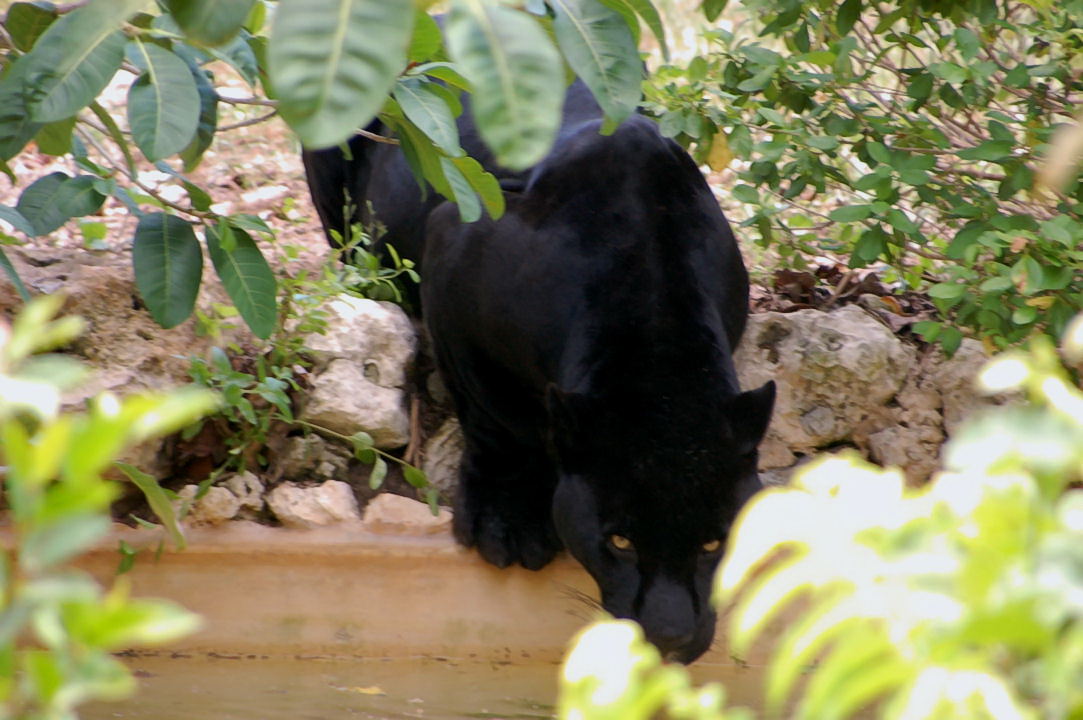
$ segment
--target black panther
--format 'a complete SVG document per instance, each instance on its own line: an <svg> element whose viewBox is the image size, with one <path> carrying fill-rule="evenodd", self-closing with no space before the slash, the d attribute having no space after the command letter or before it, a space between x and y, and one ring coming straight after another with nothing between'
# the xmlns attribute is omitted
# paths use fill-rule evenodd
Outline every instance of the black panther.
<svg viewBox="0 0 1083 720"><path fill-rule="evenodd" d="M385 241L421 262L421 311L432 339L438 366L453 398L466 441L453 527L457 539L495 565L540 569L565 547L597 581L603 607L615 616L635 619L667 658L689 663L706 651L713 638L716 617L710 603L711 581L736 512L759 487L756 449L766 429L774 402L774 383L742 393L731 361L748 314L748 278L735 239L702 175L687 153L643 116L632 116L609 135L601 135L602 113L586 88L577 80L566 97L563 123L553 150L536 166L518 174L501 169L480 143L468 113L460 121L464 147L501 180L508 208L500 219L461 224L456 206L421 192L396 148L355 137L348 160L337 149L305 153L309 184L326 229L343 227L343 191L387 226Z"/></svg>

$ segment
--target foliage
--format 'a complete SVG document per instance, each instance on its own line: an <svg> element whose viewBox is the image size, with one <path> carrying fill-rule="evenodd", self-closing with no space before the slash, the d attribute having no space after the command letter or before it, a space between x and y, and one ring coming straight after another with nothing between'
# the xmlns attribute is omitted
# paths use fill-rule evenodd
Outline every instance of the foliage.
<svg viewBox="0 0 1083 720"><path fill-rule="evenodd" d="M383 245L389 257L384 260L375 248L376 241L383 232L382 226L377 226L375 234L366 233L360 224L353 224L350 229L352 238L344 242L335 230L331 233L339 240L341 247L340 254L349 258L349 263L345 265L341 280L342 284L352 292L366 298L404 304L403 283L407 280L415 284L420 284L420 276L414 268L416 264L413 260L401 257L391 244Z"/></svg>
<svg viewBox="0 0 1083 720"><path fill-rule="evenodd" d="M110 195L122 202L139 220L132 242L136 285L153 318L167 328L191 316L203 273L200 233L215 269L243 319L258 338L271 336L277 316L275 278L251 233L269 233L269 228L251 215L215 213L210 192L187 177L223 128L218 113L223 103L267 111L239 124L259 122L280 114L308 147L337 146L377 116L402 148L416 175L458 206L465 221L502 214L505 200L496 179L462 151L455 123L463 91L472 93L479 132L504 167L522 168L537 162L551 146L559 121L566 75L561 56L598 96L611 127L634 111L638 103L641 66L636 45L642 20L658 35L662 24L650 0L532 0L522 9L489 0L452 0L446 20L446 38L426 9L430 3L366 0L164 0L150 13L139 0L93 0L87 3L14 2L6 12L0 49L0 170L19 183L7 164L33 140L41 152L71 158L78 175L56 171L25 186L15 207L0 206L0 217L26 237L48 235L70 219L95 213ZM171 201L140 180L141 156L159 170L175 176L187 192L187 202ZM126 106L127 126L97 99L116 77L131 77ZM248 83L252 97L238 98L218 93L214 75L226 63ZM0 267L26 293L1 248ZM273 28L264 27L273 7ZM3 234L0 244L19 241Z"/></svg>
<svg viewBox="0 0 1083 720"><path fill-rule="evenodd" d="M561 676L561 692L558 708L559 717L566 720L650 720L660 716L677 720L742 720L753 717L747 710L725 709L725 689L715 682L697 689L692 687L688 673L679 666L663 664L658 650L644 639L641 628L631 620L596 622L579 633L563 666Z"/></svg>
<svg viewBox="0 0 1083 720"><path fill-rule="evenodd" d="M125 447L175 430L211 409L216 401L208 391L192 389L119 398L107 393L93 399L85 412L60 412L61 393L78 385L86 375L79 363L62 355L30 355L66 344L82 331L78 318L53 319L63 299L53 296L31 300L10 328L0 324L0 461L5 466L4 489L10 515L10 542L0 554L0 716L7 718L73 718L75 706L89 699L109 699L129 695L135 687L129 671L109 653L136 644L158 644L190 632L199 623L196 617L167 601L131 599L125 582L118 582L105 594L94 580L70 567L73 559L102 539L110 528L109 505L118 489L101 475Z"/></svg>
<svg viewBox="0 0 1083 720"><path fill-rule="evenodd" d="M705 32L708 50L683 67L661 66L647 87L647 107L660 117L662 131L692 148L697 158L718 170L739 159L733 197L749 210L744 225L794 265L827 251L848 255L852 267L887 262L909 288L927 289L942 312L1002 348L1040 330L1058 335L1083 304L1083 188L1077 166L1061 187L1035 185L1035 162L1050 151L1056 127L1072 121L1083 87L1083 35L1079 34L1083 3L895 0L888 2L845 1L745 0L727 12L736 22ZM917 331L953 351L963 336L955 327L927 321ZM706 2L708 16L717 16L726 2Z"/></svg>
<svg viewBox="0 0 1083 720"><path fill-rule="evenodd" d="M778 717L794 701L789 718L844 718L871 706L884 718L1083 718L1083 441L1083 396L1047 338L1038 338L1027 354L1017 350L994 359L979 377L987 392L1022 391L1031 402L998 409L970 421L946 448L946 468L926 488L906 489L900 471L874 468L852 454L826 458L800 472L790 487L769 489L757 495L739 517L716 582L716 601L723 606L733 601L728 638L734 651L743 655L772 623L786 622L766 672L767 714ZM632 656L609 645L609 653L581 642L565 663L563 718L604 718L623 702L645 714L663 706L654 688L686 688L684 682L670 679L671 668L656 669L632 642ZM1083 366L1083 315L1067 330L1063 354L1069 363ZM715 705L699 717L715 717ZM589 654L606 658L599 666Z"/></svg>

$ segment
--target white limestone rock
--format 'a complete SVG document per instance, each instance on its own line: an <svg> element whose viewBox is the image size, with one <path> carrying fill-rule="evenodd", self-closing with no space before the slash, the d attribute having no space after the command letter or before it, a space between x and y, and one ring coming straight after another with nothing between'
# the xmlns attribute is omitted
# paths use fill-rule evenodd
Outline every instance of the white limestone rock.
<svg viewBox="0 0 1083 720"><path fill-rule="evenodd" d="M325 334L312 334L306 337L305 344L322 367L337 359L348 360L363 369L364 377L373 384L385 388L399 388L405 384L406 373L417 347L417 338L413 325L404 311L392 303L364 299L344 294L336 297L325 304L324 309L330 313Z"/></svg>
<svg viewBox="0 0 1083 720"><path fill-rule="evenodd" d="M284 527L306 529L334 524L346 521L357 521L361 518L356 499L352 489L347 483L336 481L329 481L316 486L305 487L292 483L283 483L274 488L266 497L268 507Z"/></svg>
<svg viewBox="0 0 1083 720"><path fill-rule="evenodd" d="M377 447L384 449L401 447L409 441L409 421L404 392L398 389L381 386L369 380L361 366L351 360L337 359L331 361L324 371L313 377L311 391L300 416L303 420L347 436L363 431L371 435Z"/></svg>
<svg viewBox="0 0 1083 720"><path fill-rule="evenodd" d="M383 493L372 499L366 506L362 522L365 529L374 533L400 535L429 535L450 532L452 514L442 507L437 515L433 515L428 505L419 501L389 493Z"/></svg>
<svg viewBox="0 0 1083 720"><path fill-rule="evenodd" d="M901 342L891 331L859 307L848 305L830 313L814 310L752 315L735 359L743 389L752 389L773 378L778 387L774 416L760 452L760 468L785 467L793 463L795 452L806 453L851 438L856 428L891 401L900 390L917 355L914 349Z"/></svg>

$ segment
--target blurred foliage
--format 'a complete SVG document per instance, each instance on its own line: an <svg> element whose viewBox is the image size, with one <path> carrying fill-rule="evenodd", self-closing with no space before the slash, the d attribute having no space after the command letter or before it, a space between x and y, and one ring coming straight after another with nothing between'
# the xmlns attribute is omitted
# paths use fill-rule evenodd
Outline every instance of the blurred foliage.
<svg viewBox="0 0 1083 720"><path fill-rule="evenodd" d="M117 495L117 486L101 476L123 449L177 429L215 407L213 394L192 388L166 393L133 395L121 400L107 392L91 400L85 412L61 411L61 393L74 388L87 377L82 367L68 356L37 353L67 344L81 332L82 324L77 318L53 319L63 299L49 295L30 301L11 327L0 322L0 461L8 516L0 565L0 718L51 719L75 718L75 707L86 700L125 697L135 689L131 674L110 652L133 646L165 642L189 632L198 625L198 618L167 601L130 599L126 582L119 581L105 594L96 581L70 566L76 557L103 539L110 528L109 503Z"/></svg>
<svg viewBox="0 0 1083 720"><path fill-rule="evenodd" d="M1026 2L1022 0L893 0L889 2L769 0L745 0L728 8L725 21L705 33L706 49L684 66L661 66L647 84L646 107L660 119L662 131L689 147L699 161L717 170L733 165L739 182L730 192L749 212L744 224L787 263L800 267L810 258L830 251L848 257L852 267L888 263L907 288L927 290L946 317L1002 348L1039 330L1060 336L1070 318L1083 307L1083 184L1070 136L1051 146L1056 128L1073 122L1083 90L1083 2ZM950 324L929 321L918 325L918 333L954 352L963 334ZM1034 182L1038 159L1049 156L1070 158L1054 184ZM703 8L713 20L727 3L706 1Z"/></svg>
<svg viewBox="0 0 1083 720"><path fill-rule="evenodd" d="M851 717L860 711L891 719L1083 719L1083 444L1083 397L1074 368L1083 367L1083 314L1066 329L1062 358L1047 338L1034 339L1028 351L1012 351L990 361L979 378L987 393L1019 392L1027 399L972 418L945 448L945 468L925 488L906 488L901 472L873 467L852 453L825 458L800 471L789 487L769 488L753 498L737 520L715 587L719 607L731 605L728 638L732 651L744 656L769 627L783 626L765 673L766 716L822 720ZM588 631L565 660L561 718L651 717L673 697L693 697L678 668L658 666L657 655L620 627L609 622ZM684 717L720 718L720 691L712 690L711 700Z"/></svg>

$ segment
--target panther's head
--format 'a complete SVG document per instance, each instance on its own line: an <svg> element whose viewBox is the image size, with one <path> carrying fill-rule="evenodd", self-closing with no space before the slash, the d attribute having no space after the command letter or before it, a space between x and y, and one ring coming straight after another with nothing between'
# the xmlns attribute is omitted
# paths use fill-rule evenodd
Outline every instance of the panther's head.
<svg viewBox="0 0 1083 720"><path fill-rule="evenodd" d="M689 664L703 654L712 643L717 615L710 602L712 579L721 559L732 522L745 501L761 487L757 474L757 447L765 431L774 404L775 386L769 382L761 388L724 399L713 410L700 412L697 418L640 417L641 425L621 427L633 418L618 418L610 407L599 417L596 404L585 398L566 395L550 400L551 411L556 403L553 446L561 472L553 501L553 520L562 542L598 583L603 607L615 617L634 619L666 658ZM592 423L608 423L605 433L589 432Z"/></svg>

